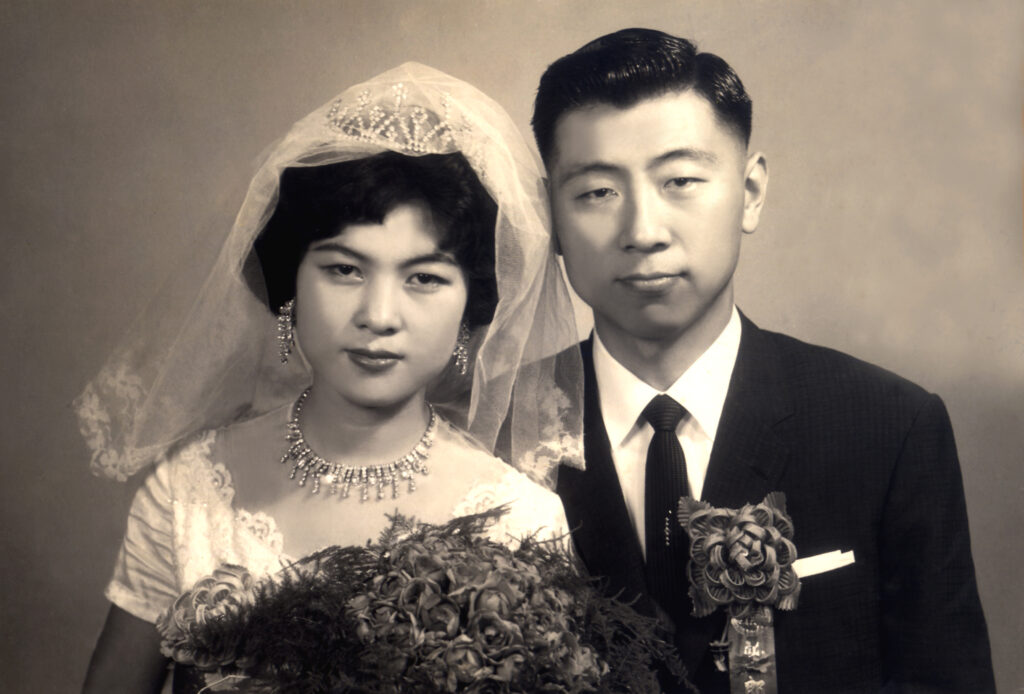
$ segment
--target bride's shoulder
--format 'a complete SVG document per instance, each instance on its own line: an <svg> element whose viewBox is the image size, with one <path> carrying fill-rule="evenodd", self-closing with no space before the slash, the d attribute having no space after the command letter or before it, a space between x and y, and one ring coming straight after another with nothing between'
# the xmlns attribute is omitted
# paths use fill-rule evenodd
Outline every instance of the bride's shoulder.
<svg viewBox="0 0 1024 694"><path fill-rule="evenodd" d="M181 441L169 449L151 472L150 476L169 490L174 498L190 497L209 486L224 490L224 494L230 494L234 474L238 469L264 457L280 455L287 418L287 406L253 418L235 422L220 428L203 430Z"/></svg>
<svg viewBox="0 0 1024 694"><path fill-rule="evenodd" d="M478 484L472 487L455 509L453 515L457 517L479 513L503 506L506 512L488 528L488 535L491 539L516 546L521 539L528 536L546 540L563 538L569 531L560 497L555 492L531 479L527 475L500 461L502 468L500 476L492 482Z"/></svg>
<svg viewBox="0 0 1024 694"><path fill-rule="evenodd" d="M214 431L213 455L220 460L243 459L247 460L266 456L272 450L274 456L279 456L283 445L290 413L289 405L283 405L263 414L232 423Z"/></svg>
<svg viewBox="0 0 1024 694"><path fill-rule="evenodd" d="M465 476L474 478L478 484L500 485L504 488L532 494L557 497L549 488L536 482L527 475L500 458L493 455L468 433L441 418L435 445L438 457L456 461Z"/></svg>
<svg viewBox="0 0 1024 694"><path fill-rule="evenodd" d="M288 409L286 405L260 415L231 423L219 428L202 430L184 439L168 449L159 462L164 467L194 466L198 463L227 460L240 457L247 459L261 452L280 449L288 419Z"/></svg>
<svg viewBox="0 0 1024 694"><path fill-rule="evenodd" d="M492 454L469 434L439 415L437 430L432 447L431 457L450 459L456 460L459 465L469 464L475 467L480 466L497 470L504 465L503 461Z"/></svg>

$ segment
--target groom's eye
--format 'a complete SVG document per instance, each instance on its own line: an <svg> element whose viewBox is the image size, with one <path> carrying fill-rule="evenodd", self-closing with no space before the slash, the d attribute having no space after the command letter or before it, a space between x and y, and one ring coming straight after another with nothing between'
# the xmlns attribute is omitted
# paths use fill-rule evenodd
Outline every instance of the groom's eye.
<svg viewBox="0 0 1024 694"><path fill-rule="evenodd" d="M686 177L677 177L668 180L665 185L666 188L684 188L691 185L697 181L697 179Z"/></svg>
<svg viewBox="0 0 1024 694"><path fill-rule="evenodd" d="M613 189L607 188L600 188L588 191L576 197L578 200L587 201L601 201L612 197L616 195L616 193Z"/></svg>
<svg viewBox="0 0 1024 694"><path fill-rule="evenodd" d="M677 196L688 196L696 192L697 186L706 180L693 177L673 177L666 180L663 185L663 189L667 194Z"/></svg>

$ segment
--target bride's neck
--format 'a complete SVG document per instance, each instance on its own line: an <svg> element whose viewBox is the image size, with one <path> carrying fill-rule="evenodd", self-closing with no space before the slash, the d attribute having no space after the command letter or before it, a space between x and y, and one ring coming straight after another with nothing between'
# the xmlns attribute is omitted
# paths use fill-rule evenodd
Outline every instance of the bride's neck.
<svg viewBox="0 0 1024 694"><path fill-rule="evenodd" d="M423 434L429 419L429 411L422 392L407 400L385 408L364 407L346 400L328 387L313 387L303 405L299 421L304 436L308 445L323 458L351 465L368 465L388 462L404 455L415 446Z"/></svg>

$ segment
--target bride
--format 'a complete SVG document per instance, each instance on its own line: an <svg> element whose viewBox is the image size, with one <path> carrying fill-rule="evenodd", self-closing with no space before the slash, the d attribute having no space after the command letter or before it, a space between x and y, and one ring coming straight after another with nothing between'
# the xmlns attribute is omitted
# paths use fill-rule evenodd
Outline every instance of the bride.
<svg viewBox="0 0 1024 694"><path fill-rule="evenodd" d="M431 523L509 503L511 510L490 528L491 538L508 543L526 535L561 536L568 531L559 498L548 489L558 461L577 460L580 452L579 373L572 308L550 249L542 182L531 154L502 109L472 87L426 66L407 64L348 90L299 122L266 156L207 281L198 288L179 288L155 305L76 403L95 471L121 480L154 462L133 501L122 546L106 594L112 604L88 670L85 692L160 692L168 670L153 623L178 595L222 563L240 564L256 575L272 575L288 562L325 546L362 544L377 537L394 511ZM517 465L514 469L490 453L499 449Z"/></svg>

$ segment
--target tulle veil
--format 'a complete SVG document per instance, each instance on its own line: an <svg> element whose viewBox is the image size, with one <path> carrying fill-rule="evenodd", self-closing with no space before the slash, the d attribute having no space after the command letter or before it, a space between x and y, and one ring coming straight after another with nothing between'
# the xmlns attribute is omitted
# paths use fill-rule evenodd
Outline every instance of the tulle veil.
<svg viewBox="0 0 1024 694"><path fill-rule="evenodd" d="M546 196L537 159L503 109L471 85L425 65L409 62L349 89L297 122L281 140L267 150L209 275L200 286L171 286L154 300L74 403L94 473L124 480L198 432L258 415L295 399L309 382L308 370L297 358L281 365L275 340L275 317L250 287L263 285L251 246L275 207L280 174L285 167L318 165L362 158L388 150L410 155L461 151L498 205L495 248L499 300L493 321L473 334L470 373L461 378L453 371L439 379L443 386L428 395L442 414L537 481L553 486L558 463L582 466L582 374L573 309L560 269L553 256Z"/></svg>

